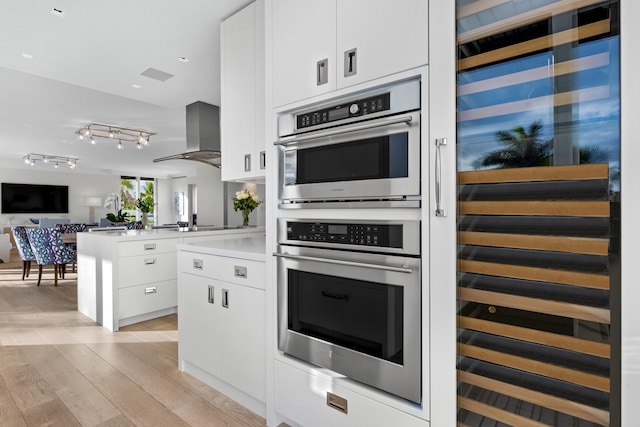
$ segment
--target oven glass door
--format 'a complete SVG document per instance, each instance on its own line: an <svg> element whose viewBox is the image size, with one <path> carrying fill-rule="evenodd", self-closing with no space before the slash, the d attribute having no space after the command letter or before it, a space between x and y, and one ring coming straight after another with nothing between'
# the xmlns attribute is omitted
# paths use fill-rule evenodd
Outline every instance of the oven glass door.
<svg viewBox="0 0 640 427"><path fill-rule="evenodd" d="M290 162L295 160L296 168L296 174L287 177L286 185L376 179L407 178L409 173L408 141L408 132L404 132L352 141L346 143L318 146L287 152L286 160Z"/></svg>
<svg viewBox="0 0 640 427"><path fill-rule="evenodd" d="M345 375L350 378L415 402L421 402L421 325L420 258L281 245L278 256L278 302L279 350L286 354Z"/></svg>
<svg viewBox="0 0 640 427"><path fill-rule="evenodd" d="M280 198L284 201L308 201L346 199L396 199L407 196L420 196L420 114L415 112L396 117L330 129L330 134L326 130L313 134L304 134L282 145Z"/></svg>
<svg viewBox="0 0 640 427"><path fill-rule="evenodd" d="M403 287L366 281L288 269L288 326L289 330L330 342L340 346L403 365Z"/></svg>

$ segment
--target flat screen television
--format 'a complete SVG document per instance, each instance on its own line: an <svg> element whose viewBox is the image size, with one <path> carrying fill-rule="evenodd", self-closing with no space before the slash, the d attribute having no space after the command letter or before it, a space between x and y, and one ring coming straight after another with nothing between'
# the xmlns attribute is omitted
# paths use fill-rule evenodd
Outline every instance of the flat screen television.
<svg viewBox="0 0 640 427"><path fill-rule="evenodd" d="M68 213L68 186L31 184L2 183L0 188L1 194L1 210L2 214L33 214L56 213Z"/></svg>

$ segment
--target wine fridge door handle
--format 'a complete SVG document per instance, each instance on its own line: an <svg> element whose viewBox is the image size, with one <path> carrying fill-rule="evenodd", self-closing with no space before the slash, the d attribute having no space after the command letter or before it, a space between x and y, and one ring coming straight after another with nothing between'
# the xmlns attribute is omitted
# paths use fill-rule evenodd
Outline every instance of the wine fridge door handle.
<svg viewBox="0 0 640 427"><path fill-rule="evenodd" d="M447 145L447 137L443 138L437 138L435 142L436 147L435 164L434 171L435 169L435 198L436 204L435 217L446 217L446 210L442 206L442 165L441 150L442 146Z"/></svg>
<svg viewBox="0 0 640 427"><path fill-rule="evenodd" d="M404 266L399 267L384 265L373 264L351 261L322 258L284 253L275 252L272 256L297 260L313 261L332 264L356 267L361 267L403 273L412 274L413 270Z"/></svg>

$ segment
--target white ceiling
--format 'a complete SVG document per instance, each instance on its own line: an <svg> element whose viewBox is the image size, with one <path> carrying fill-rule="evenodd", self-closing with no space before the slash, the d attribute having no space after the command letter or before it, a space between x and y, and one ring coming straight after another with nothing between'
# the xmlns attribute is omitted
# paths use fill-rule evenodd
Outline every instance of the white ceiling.
<svg viewBox="0 0 640 427"><path fill-rule="evenodd" d="M220 22L253 1L247 0L3 0L0 18L0 167L18 168L27 167L21 159L29 153L80 158L74 173L109 174L126 174L155 177L194 175L195 164L182 159L153 164L152 159L186 151L185 130L185 106L198 100L220 106L219 27ZM115 142L98 139L96 146L77 139L75 132L90 123L98 123L153 132L150 146L137 151L132 143L125 144L125 150L117 150ZM140 75L150 67L175 76L163 82ZM34 168L53 170L51 165L37 163ZM50 13L54 8L63 11L63 17ZM189 62L179 62L178 57L187 57ZM32 59L25 58L23 54L32 55Z"/></svg>

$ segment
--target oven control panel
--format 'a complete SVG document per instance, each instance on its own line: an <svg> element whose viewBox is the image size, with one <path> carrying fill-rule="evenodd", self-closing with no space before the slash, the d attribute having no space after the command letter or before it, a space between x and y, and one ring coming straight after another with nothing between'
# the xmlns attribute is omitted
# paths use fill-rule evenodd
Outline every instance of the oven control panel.
<svg viewBox="0 0 640 427"><path fill-rule="evenodd" d="M390 108L390 95L388 92L382 94L337 105L327 108L317 110L296 115L296 121L297 129L301 129L322 124L330 123L349 118L356 117L389 110Z"/></svg>
<svg viewBox="0 0 640 427"><path fill-rule="evenodd" d="M401 224L347 223L303 222L290 222L287 222L287 240L310 243L315 242L340 245L342 244L394 248L403 248L403 232Z"/></svg>

